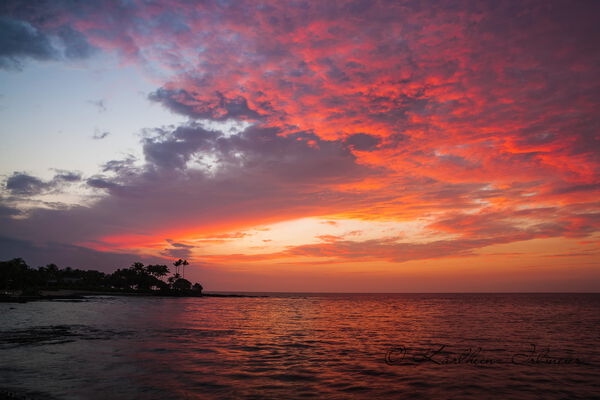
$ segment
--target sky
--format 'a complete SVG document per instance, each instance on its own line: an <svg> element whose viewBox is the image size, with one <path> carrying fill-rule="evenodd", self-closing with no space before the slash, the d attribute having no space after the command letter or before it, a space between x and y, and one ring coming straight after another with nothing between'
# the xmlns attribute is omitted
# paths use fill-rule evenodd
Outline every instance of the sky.
<svg viewBox="0 0 600 400"><path fill-rule="evenodd" d="M21 257L33 267L49 264L110 272L138 261L164 264L183 257L190 262L185 278L202 283L206 290L323 292L600 291L600 1L402 1L149 1L4 0L0 6L0 260Z"/></svg>

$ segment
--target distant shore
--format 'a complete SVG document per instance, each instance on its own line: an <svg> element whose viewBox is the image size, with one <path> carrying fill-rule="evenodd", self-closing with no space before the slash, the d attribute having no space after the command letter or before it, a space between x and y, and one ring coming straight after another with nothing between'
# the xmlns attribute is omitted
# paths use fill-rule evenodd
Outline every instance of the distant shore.
<svg viewBox="0 0 600 400"><path fill-rule="evenodd" d="M97 296L124 296L147 297L179 297L183 298L196 297L223 297L246 298L269 297L264 295L230 294L198 293L170 293L158 292L154 293L150 292L129 292L107 291L85 290L57 290L55 291L41 291L39 295L24 295L10 294L0 295L0 303L24 303L34 301L72 300L84 300L90 297Z"/></svg>

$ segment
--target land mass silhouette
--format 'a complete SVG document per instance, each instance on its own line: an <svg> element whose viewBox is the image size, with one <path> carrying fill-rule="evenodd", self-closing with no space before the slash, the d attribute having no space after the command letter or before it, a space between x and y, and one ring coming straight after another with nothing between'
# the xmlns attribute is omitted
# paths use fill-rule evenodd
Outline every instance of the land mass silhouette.
<svg viewBox="0 0 600 400"><path fill-rule="evenodd" d="M189 264L186 260L180 259L174 262L175 272L169 276L171 272L168 266L160 264L146 265L140 262L134 262L130 267L120 268L109 274L94 270L84 270L67 267L62 269L53 263L37 268L32 268L21 258L15 258L10 260L0 262L0 301L11 302L23 302L35 300L74 299L84 299L86 295L97 295L101 294L120 295L168 296L189 297L242 297L238 295L208 294L203 293L203 286L197 282L193 284L179 273Z"/></svg>

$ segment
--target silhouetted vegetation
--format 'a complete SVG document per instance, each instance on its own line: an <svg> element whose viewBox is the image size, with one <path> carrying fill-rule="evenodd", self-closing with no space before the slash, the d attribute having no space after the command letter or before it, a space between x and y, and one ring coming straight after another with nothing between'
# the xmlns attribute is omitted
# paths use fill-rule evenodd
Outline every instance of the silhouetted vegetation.
<svg viewBox="0 0 600 400"><path fill-rule="evenodd" d="M140 293L166 295L201 295L203 288L199 283L193 284L179 275L178 268L189 263L185 260L178 260L173 264L176 268L176 273L164 280L170 272L167 265L145 265L140 262L136 262L127 268L118 269L111 274L90 270L73 269L69 267L61 269L54 264L49 264L44 267L34 268L29 267L22 258L18 258L0 262L0 292L6 296L18 292L24 296L36 296L43 290L55 290L64 289L106 292Z"/></svg>

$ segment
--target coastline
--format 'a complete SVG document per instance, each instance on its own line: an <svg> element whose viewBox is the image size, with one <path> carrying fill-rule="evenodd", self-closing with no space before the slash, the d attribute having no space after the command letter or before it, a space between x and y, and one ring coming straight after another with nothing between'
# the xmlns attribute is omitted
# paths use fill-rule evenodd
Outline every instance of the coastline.
<svg viewBox="0 0 600 400"><path fill-rule="evenodd" d="M40 295L0 295L0 303L25 303L33 301L75 300L86 300L91 297L98 296L124 296L147 297L175 297L188 298L192 297L197 298L208 297L231 298L250 298L269 297L264 295L230 294L200 293L169 293L159 292L155 293L149 292L122 292L108 291L86 290L58 290L56 291L40 291Z"/></svg>

